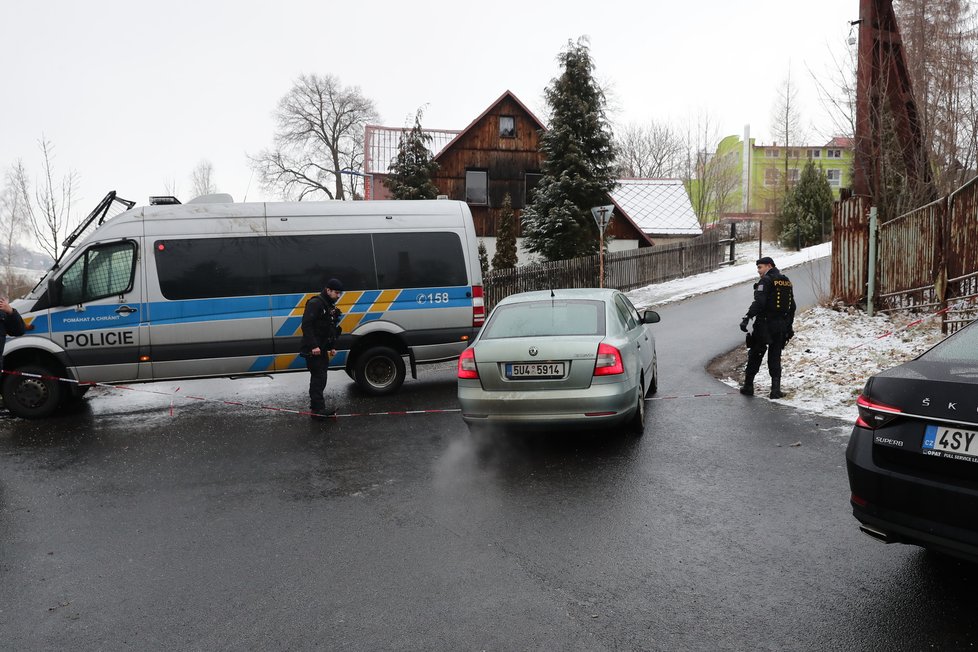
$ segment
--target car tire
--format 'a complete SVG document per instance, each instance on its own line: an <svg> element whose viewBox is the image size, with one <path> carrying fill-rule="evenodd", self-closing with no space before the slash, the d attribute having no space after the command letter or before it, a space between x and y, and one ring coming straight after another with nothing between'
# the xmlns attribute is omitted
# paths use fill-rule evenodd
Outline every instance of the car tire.
<svg viewBox="0 0 978 652"><path fill-rule="evenodd" d="M50 377L48 378L36 378L18 375L9 375L3 383L2 393L4 405L13 415L28 419L37 419L51 416L60 406L64 393L61 382L51 379L56 374L46 367L38 365L27 365L13 370L26 374L33 374Z"/></svg>
<svg viewBox="0 0 978 652"><path fill-rule="evenodd" d="M634 436L639 437L644 434L645 420L645 393L640 385L637 392L636 407L632 417L629 421L629 429Z"/></svg>
<svg viewBox="0 0 978 652"><path fill-rule="evenodd" d="M386 395L394 392L403 384L406 373L405 364L400 354L390 347L378 346L366 350L357 357L353 370L354 379L360 389L369 395L376 396Z"/></svg>
<svg viewBox="0 0 978 652"><path fill-rule="evenodd" d="M657 365L657 361L653 361L652 378L648 388L645 394L646 397L656 394L658 387Z"/></svg>

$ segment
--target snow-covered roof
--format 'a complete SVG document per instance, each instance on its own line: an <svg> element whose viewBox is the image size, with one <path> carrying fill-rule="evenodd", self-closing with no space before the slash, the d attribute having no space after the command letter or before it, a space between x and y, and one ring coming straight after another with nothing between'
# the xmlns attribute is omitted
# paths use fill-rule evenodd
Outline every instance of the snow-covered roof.
<svg viewBox="0 0 978 652"><path fill-rule="evenodd" d="M620 179L617 186L610 194L614 202L643 232L651 236L667 236L700 235L702 230L682 180L678 179Z"/></svg>
<svg viewBox="0 0 978 652"><path fill-rule="evenodd" d="M370 174L388 174L388 169L391 162L397 154L401 139L411 129L403 127L388 127L376 125L368 125L365 130L365 145L364 172ZM427 146L433 157L437 155L445 146L461 132L457 130L435 129L423 129L424 133L432 137Z"/></svg>

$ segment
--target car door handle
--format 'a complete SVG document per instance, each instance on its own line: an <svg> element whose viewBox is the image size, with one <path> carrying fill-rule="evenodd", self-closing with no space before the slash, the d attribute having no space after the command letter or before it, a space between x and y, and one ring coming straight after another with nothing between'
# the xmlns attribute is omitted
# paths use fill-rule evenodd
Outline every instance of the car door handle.
<svg viewBox="0 0 978 652"><path fill-rule="evenodd" d="M124 304L115 310L116 313L122 315L128 315L138 311L136 310L138 309L130 307Z"/></svg>

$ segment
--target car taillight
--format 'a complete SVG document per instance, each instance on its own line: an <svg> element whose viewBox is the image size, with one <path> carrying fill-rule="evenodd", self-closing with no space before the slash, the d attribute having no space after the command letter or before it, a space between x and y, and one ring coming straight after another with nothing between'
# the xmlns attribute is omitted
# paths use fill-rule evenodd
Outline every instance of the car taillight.
<svg viewBox="0 0 978 652"><path fill-rule="evenodd" d="M598 347L596 363L593 375L598 376L622 374L624 371L621 355L618 349L602 342Z"/></svg>
<svg viewBox="0 0 978 652"><path fill-rule="evenodd" d="M896 419L902 413L901 410L895 407L875 402L862 395L857 398L857 403L858 417L855 425L874 430L884 426Z"/></svg>
<svg viewBox="0 0 978 652"><path fill-rule="evenodd" d="M478 379L479 376L475 360L474 351L472 348L467 348L462 353L458 360L457 375L458 379Z"/></svg>
<svg viewBox="0 0 978 652"><path fill-rule="evenodd" d="M484 323L486 316L483 287L480 285L474 285L472 288L472 327L481 327Z"/></svg>

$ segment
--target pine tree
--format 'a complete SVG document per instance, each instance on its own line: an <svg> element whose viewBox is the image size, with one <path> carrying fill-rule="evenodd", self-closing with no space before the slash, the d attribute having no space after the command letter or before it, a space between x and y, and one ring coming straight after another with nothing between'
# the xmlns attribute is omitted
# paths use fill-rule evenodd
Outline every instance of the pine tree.
<svg viewBox="0 0 978 652"><path fill-rule="evenodd" d="M799 181L789 192L779 216L780 241L784 246L801 248L825 241L830 234L833 197L832 190L824 171L815 165L813 161L809 161L802 172Z"/></svg>
<svg viewBox="0 0 978 652"><path fill-rule="evenodd" d="M503 199L496 236L496 249L492 261L492 269L506 269L515 267L517 263L517 243L515 225L515 218L510 194L506 193Z"/></svg>
<svg viewBox="0 0 978 652"><path fill-rule="evenodd" d="M440 168L434 160L428 146L432 139L431 135L424 132L421 126L422 111L418 109L414 127L402 135L397 154L389 166L389 174L383 179L383 183L395 199L436 199L439 190L432 181L432 175Z"/></svg>
<svg viewBox="0 0 978 652"><path fill-rule="evenodd" d="M598 233L590 208L608 203L608 194L615 186L615 152L611 128L605 113L606 96L592 76L593 66L586 39L582 38L575 43L570 42L558 58L564 69L563 75L552 81L546 92L546 98L551 111L550 128L541 137L541 148L545 158L540 182L536 188L533 203L523 211L524 233L527 249L549 260L565 259L596 253L598 249Z"/></svg>

